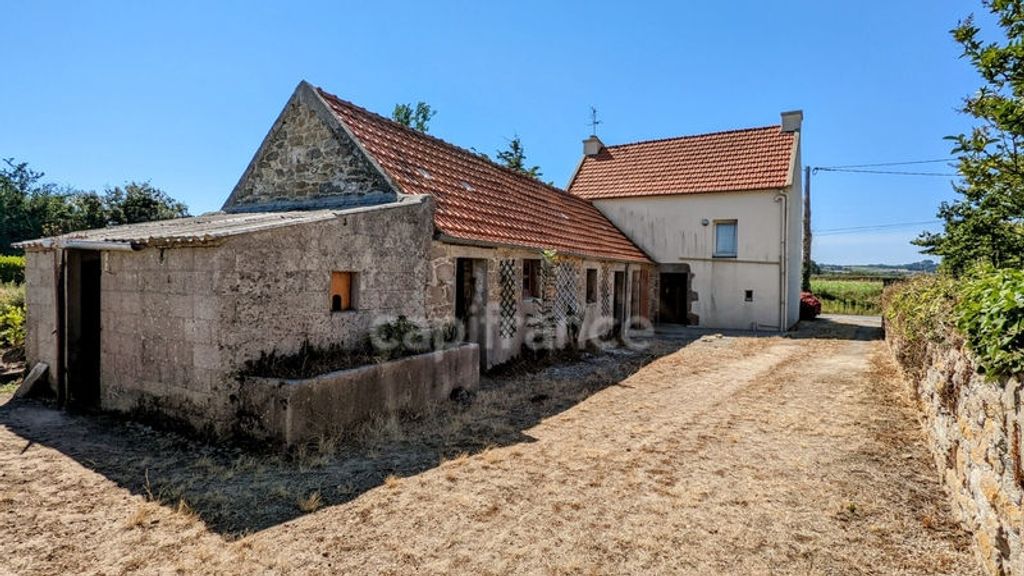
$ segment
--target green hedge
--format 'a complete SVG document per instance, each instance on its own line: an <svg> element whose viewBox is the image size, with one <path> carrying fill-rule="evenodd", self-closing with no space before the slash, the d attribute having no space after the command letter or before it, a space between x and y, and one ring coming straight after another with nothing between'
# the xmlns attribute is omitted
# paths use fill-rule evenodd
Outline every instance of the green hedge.
<svg viewBox="0 0 1024 576"><path fill-rule="evenodd" d="M1024 270L1000 269L985 271L967 279L960 285L958 298L955 307L956 325L963 334L985 372L995 376L1024 373Z"/></svg>
<svg viewBox="0 0 1024 576"><path fill-rule="evenodd" d="M23 256L12 256L0 255L0 283L12 282L15 283L24 283L25 259Z"/></svg>
<svg viewBox="0 0 1024 576"><path fill-rule="evenodd" d="M0 347L19 347L24 345L25 337L25 311L23 307L12 305L0 304Z"/></svg>
<svg viewBox="0 0 1024 576"><path fill-rule="evenodd" d="M897 333L905 344L901 353L910 364L923 367L925 348L929 342L939 342L962 338L972 352L980 370L992 377L1024 373L1024 270L980 268L961 278L955 279L942 275L920 277L893 286L886 291L883 304L888 329Z"/></svg>

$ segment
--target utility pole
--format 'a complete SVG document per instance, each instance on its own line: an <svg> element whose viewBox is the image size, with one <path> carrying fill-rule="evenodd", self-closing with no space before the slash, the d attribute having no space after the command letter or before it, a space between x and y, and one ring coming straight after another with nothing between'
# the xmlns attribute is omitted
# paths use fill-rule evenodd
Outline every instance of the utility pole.
<svg viewBox="0 0 1024 576"><path fill-rule="evenodd" d="M805 166L804 188L805 186L804 197L803 230L803 256L802 279L802 291L811 291L810 276L811 278L811 246L812 242L811 223L811 197L810 199L812 166Z"/></svg>

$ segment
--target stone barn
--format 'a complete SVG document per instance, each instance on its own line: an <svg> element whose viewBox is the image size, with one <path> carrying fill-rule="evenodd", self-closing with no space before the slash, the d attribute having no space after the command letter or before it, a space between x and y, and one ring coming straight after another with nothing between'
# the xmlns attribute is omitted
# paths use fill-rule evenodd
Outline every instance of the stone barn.
<svg viewBox="0 0 1024 576"><path fill-rule="evenodd" d="M49 384L62 402L134 414L155 415L217 436L243 432L255 402L260 435L290 441L300 438L292 383L281 381L258 393L239 374L247 362L269 353L288 355L304 346L353 346L366 339L376 324L403 316L425 326L452 324L470 345L430 355L438 369L406 368L373 390L341 394L323 379L303 401L344 410L346 421L373 412L405 408L446 395L453 387L474 385L480 369L487 369L516 357L531 337L531 317L551 318L564 336L571 325L586 339L652 316L658 289L652 261L588 201L496 164L485 158L367 111L303 82L298 86L220 212L189 218L86 231L21 243L27 254L28 309L26 351L29 364L47 363Z"/></svg>

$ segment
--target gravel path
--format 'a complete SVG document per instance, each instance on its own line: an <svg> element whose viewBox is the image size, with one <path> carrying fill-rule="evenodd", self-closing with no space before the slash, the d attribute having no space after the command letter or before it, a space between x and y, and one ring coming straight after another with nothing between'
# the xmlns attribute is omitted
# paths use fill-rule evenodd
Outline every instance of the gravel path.
<svg viewBox="0 0 1024 576"><path fill-rule="evenodd" d="M406 458L455 417L460 427L446 428L443 445L428 444L447 459L403 468L352 491L350 499L329 498L319 510L266 524L239 538L213 522L214 502L255 514L260 505L228 491L203 499L147 501L146 486L126 480L167 457L181 464L195 491L230 473L202 445L113 421L99 427L94 417L69 417L28 402L0 407L0 534L4 534L0 573L252 573L693 574L977 574L970 538L953 523L909 395L877 334L877 318L829 317L787 338L673 334L655 344L659 358L624 379L622 359L595 359L577 370L560 369L492 381L469 411L410 424L393 436ZM354 462L386 462L389 449L379 444L310 464L263 457L237 473L258 492L262 482L278 482L293 494L301 479L314 475L325 495L352 479L345 475ZM120 474L101 455L134 434L142 436ZM446 450L471 433L497 441L457 457ZM495 413L521 414L495 426ZM553 408L533 407L542 396ZM201 468L188 462L208 458Z"/></svg>

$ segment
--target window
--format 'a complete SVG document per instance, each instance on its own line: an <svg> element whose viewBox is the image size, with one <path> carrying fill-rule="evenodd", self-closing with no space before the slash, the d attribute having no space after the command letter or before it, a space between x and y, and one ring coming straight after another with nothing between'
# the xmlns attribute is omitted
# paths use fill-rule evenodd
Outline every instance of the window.
<svg viewBox="0 0 1024 576"><path fill-rule="evenodd" d="M748 302L752 302L753 300L754 291L752 290L745 290L745 301Z"/></svg>
<svg viewBox="0 0 1024 576"><path fill-rule="evenodd" d="M734 258L737 256L737 223L734 219L733 221L723 221L715 223L715 246L713 256L723 258L731 257Z"/></svg>
<svg viewBox="0 0 1024 576"><path fill-rule="evenodd" d="M591 269L586 270L586 304L592 304L597 302L597 269Z"/></svg>
<svg viewBox="0 0 1024 576"><path fill-rule="evenodd" d="M540 260L532 259L524 259L523 264L523 298L541 298L539 283Z"/></svg>
<svg viewBox="0 0 1024 576"><path fill-rule="evenodd" d="M336 271L331 273L330 298L330 306L331 312L340 312L354 310L356 305L357 289L356 285L358 276L357 273Z"/></svg>

